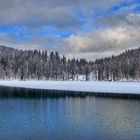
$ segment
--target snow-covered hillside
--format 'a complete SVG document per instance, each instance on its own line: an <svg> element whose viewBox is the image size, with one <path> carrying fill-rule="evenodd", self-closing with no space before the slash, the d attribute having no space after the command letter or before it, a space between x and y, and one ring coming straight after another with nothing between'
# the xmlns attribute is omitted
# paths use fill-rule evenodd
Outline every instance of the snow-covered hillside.
<svg viewBox="0 0 140 140"><path fill-rule="evenodd" d="M125 52L117 56L112 56L105 58L95 60L91 61L87 61L86 59L82 59L72 58L70 59L65 56L61 54L61 55L57 52L52 52L48 53L46 49L46 51L36 50L18 50L11 48L6 47L4 46L0 46L0 79L3 80L15 79L26 80L51 80L56 81L60 80L67 81L72 81L70 80L77 81L112 81L140 81L140 48L132 50L125 51Z"/></svg>
<svg viewBox="0 0 140 140"><path fill-rule="evenodd" d="M57 90L74 91L87 92L91 92L108 93L116 93L133 94L140 94L140 83L134 82L102 82L86 81L88 82L82 81L0 81L0 84L1 86L16 87L30 88L35 89L42 89Z"/></svg>

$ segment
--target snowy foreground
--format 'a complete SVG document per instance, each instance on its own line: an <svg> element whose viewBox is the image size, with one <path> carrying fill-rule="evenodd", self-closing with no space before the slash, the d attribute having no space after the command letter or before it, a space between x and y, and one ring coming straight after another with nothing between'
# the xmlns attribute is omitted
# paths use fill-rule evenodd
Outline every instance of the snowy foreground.
<svg viewBox="0 0 140 140"><path fill-rule="evenodd" d="M134 94L140 94L140 83L136 82L101 82L87 81L89 82L83 81L0 81L0 85L2 86L15 87L29 88L34 89L42 89L57 90L74 91L87 92L91 92L108 93L117 93Z"/></svg>

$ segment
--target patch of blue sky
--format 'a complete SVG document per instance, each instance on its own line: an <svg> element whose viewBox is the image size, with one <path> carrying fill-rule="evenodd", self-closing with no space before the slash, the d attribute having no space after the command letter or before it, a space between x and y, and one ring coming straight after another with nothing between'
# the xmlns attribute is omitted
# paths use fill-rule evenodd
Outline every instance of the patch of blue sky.
<svg viewBox="0 0 140 140"><path fill-rule="evenodd" d="M12 38L18 39L18 40L22 39L26 39L31 38L31 35L26 27L21 26L9 25L0 25L0 33L3 33L8 36Z"/></svg>
<svg viewBox="0 0 140 140"><path fill-rule="evenodd" d="M74 14L75 12L74 16L75 14L75 19L77 19L77 20L81 26L82 25L83 25L87 23L87 17L83 16L82 12L79 10L75 10Z"/></svg>
<svg viewBox="0 0 140 140"><path fill-rule="evenodd" d="M117 5L113 6L110 8L109 8L107 12L109 13L112 12L117 12L132 5L134 2L130 1L125 1L123 2L122 2Z"/></svg>
<svg viewBox="0 0 140 140"><path fill-rule="evenodd" d="M101 10L97 9L92 11L92 17L95 18L103 17L103 16L114 13L115 12L117 12L124 8L128 7L132 4L129 2L122 2L117 5L115 5L105 10Z"/></svg>
<svg viewBox="0 0 140 140"><path fill-rule="evenodd" d="M72 32L62 31L54 26L44 26L46 27L42 27L41 31L40 31L36 34L50 37L62 38L65 38L71 36L69 35L74 34Z"/></svg>
<svg viewBox="0 0 140 140"><path fill-rule="evenodd" d="M78 18L80 25L83 25L87 23L87 19L83 17L80 17Z"/></svg>
<svg viewBox="0 0 140 140"><path fill-rule="evenodd" d="M140 3L140 0L134 0L134 2Z"/></svg>
<svg viewBox="0 0 140 140"><path fill-rule="evenodd" d="M140 13L140 5L139 5L135 7L133 9L134 14L135 13Z"/></svg>

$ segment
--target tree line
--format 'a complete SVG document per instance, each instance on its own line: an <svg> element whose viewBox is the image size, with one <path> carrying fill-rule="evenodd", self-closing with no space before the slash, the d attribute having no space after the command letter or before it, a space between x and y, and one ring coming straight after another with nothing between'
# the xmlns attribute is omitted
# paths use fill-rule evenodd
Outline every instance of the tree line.
<svg viewBox="0 0 140 140"><path fill-rule="evenodd" d="M140 80L140 48L136 49L134 49L128 50L121 54L117 56L113 56L102 59L97 59L94 63L94 65L95 63L94 72L97 77L95 78L100 81L134 81L134 80L136 81Z"/></svg>
<svg viewBox="0 0 140 140"><path fill-rule="evenodd" d="M117 56L113 56L100 59L96 59L95 61L88 61L85 59L78 59L74 58L70 59L66 58L66 56L60 56L58 52L54 52L48 53L47 51L33 50L20 50L7 47L3 46L0 46L0 79L8 79L31 80L87 80L110 81L119 81L123 80L127 81L138 80L140 79L140 48L136 49L128 50L121 54Z"/></svg>
<svg viewBox="0 0 140 140"><path fill-rule="evenodd" d="M90 72L91 73L92 62L88 61L84 59L74 59L76 58L71 59L67 59L64 55L60 56L58 52L54 52L48 53L47 51L33 50L19 50L2 46L0 46L0 79L11 79L30 80L78 80L78 75L83 75L85 80L89 80L88 76Z"/></svg>

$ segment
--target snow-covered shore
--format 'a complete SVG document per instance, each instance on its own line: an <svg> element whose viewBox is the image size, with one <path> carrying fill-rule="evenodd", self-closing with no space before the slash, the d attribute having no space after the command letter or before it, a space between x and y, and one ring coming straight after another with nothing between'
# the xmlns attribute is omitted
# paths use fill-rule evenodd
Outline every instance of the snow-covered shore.
<svg viewBox="0 0 140 140"><path fill-rule="evenodd" d="M42 89L55 90L72 91L89 92L91 92L96 93L94 92L103 93L115 93L132 94L140 94L140 83L136 82L105 82L85 81L0 81L0 86L17 87L27 88L36 89Z"/></svg>

